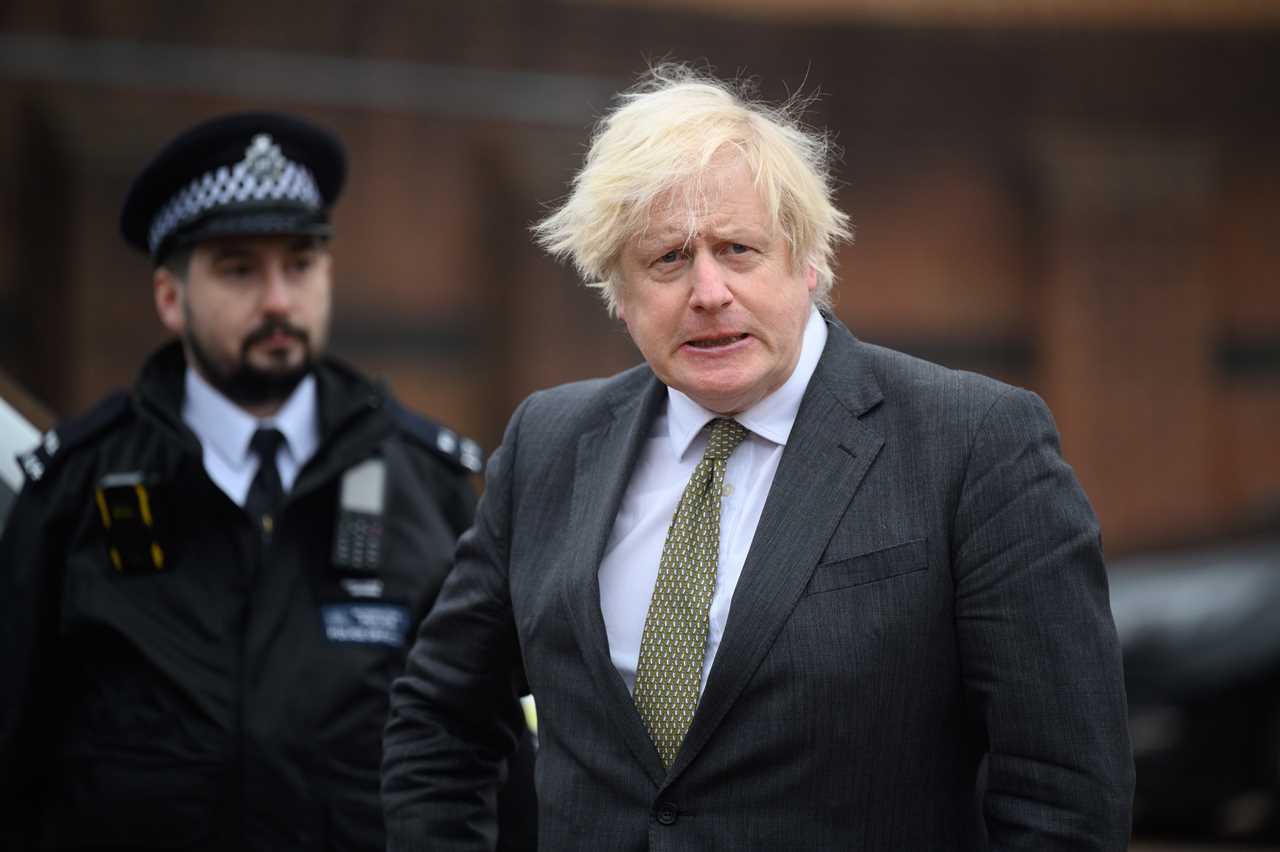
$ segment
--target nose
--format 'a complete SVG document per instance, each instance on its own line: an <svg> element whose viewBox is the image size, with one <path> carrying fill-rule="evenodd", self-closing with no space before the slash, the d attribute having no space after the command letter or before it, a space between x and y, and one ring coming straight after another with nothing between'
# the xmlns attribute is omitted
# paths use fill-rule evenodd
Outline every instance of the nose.
<svg viewBox="0 0 1280 852"><path fill-rule="evenodd" d="M728 306L733 300L733 295L728 286L724 270L711 251L699 251L694 256L691 273L692 277L690 299L691 307L702 310L717 310Z"/></svg>
<svg viewBox="0 0 1280 852"><path fill-rule="evenodd" d="M277 264L268 264L265 275L263 298L263 309L266 314L287 314L291 305L291 292L285 271Z"/></svg>

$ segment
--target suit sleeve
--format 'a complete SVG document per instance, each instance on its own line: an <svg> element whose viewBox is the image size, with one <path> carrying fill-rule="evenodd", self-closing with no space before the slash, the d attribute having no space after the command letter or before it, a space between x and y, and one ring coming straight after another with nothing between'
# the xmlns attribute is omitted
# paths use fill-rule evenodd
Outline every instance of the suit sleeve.
<svg viewBox="0 0 1280 852"><path fill-rule="evenodd" d="M524 680L509 594L507 563L518 424L523 406L514 416L502 444L487 465L485 494L480 500L474 524L460 539L453 567L410 652L405 673L392 684L389 719L384 734L382 793L389 850L493 850L497 839L496 795L525 721L517 700Z"/></svg>
<svg viewBox="0 0 1280 852"><path fill-rule="evenodd" d="M980 424L969 455L954 522L953 552L956 586L956 618L966 696L988 743L988 772L983 808L991 850L1125 850L1128 842L1134 774L1128 734L1121 657L1111 613L1098 524L1086 497L1060 452L1057 432L1047 408L1033 393L1011 390L993 404Z"/></svg>
<svg viewBox="0 0 1280 852"><path fill-rule="evenodd" d="M0 848L16 851L35 848L41 759L50 759L53 746L47 732L39 728L40 720L50 718L52 709L44 705L45 686L41 680L51 675L40 660L51 652L56 596L57 559L54 542L59 538L50 529L52 521L42 490L27 484L19 493L0 539L0 688L5 693L0 703L0 800L11 806L10 815L0 823Z"/></svg>

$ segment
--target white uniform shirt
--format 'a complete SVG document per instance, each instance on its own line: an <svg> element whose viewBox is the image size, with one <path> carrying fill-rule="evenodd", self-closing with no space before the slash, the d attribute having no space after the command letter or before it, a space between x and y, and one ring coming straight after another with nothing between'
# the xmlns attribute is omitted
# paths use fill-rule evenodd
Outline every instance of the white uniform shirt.
<svg viewBox="0 0 1280 852"><path fill-rule="evenodd" d="M718 415L704 408L679 391L669 388L665 408L656 418L628 484L599 571L601 606L612 662L632 691L644 623L655 585L663 546L678 501L708 442L703 427ZM722 505L719 560L701 681L705 685L727 621L731 600L804 393L825 345L828 330L817 309L812 310L805 328L801 352L793 373L779 389L734 418L750 432L728 460Z"/></svg>
<svg viewBox="0 0 1280 852"><path fill-rule="evenodd" d="M282 484L286 493L291 490L300 470L315 452L320 441L315 378L310 374L302 380L274 417L260 420L244 411L214 388L192 368L187 367L182 417L201 442L205 470L216 485L238 505L243 506L252 480L258 469L258 459L248 446L257 428L273 427L279 429L285 438L276 460Z"/></svg>

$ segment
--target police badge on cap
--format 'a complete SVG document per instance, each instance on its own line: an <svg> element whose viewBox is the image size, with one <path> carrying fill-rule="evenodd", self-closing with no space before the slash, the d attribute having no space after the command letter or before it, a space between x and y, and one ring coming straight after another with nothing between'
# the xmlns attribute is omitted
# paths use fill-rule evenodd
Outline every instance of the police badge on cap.
<svg viewBox="0 0 1280 852"><path fill-rule="evenodd" d="M151 256L159 264L171 250L213 237L278 234L329 235L328 211L340 192L345 175L345 158L341 144L330 132L293 117L268 113L242 113L217 118L193 127L169 143L132 183L121 213L121 229L126 242Z"/></svg>

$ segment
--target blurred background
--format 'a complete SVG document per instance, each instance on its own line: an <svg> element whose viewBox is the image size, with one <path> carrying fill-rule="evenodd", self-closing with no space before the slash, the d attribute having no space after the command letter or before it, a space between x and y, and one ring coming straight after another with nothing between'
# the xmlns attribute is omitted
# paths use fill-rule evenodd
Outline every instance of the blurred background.
<svg viewBox="0 0 1280 852"><path fill-rule="evenodd" d="M349 188L335 212L337 279L333 351L388 383L409 403L493 448L515 403L537 387L620 370L640 360L624 332L571 273L533 248L527 227L564 193L596 118L651 60L695 60L722 76L755 78L764 97L820 91L808 122L832 130L841 149L839 202L857 225L857 241L840 255L837 313L859 337L1033 388L1046 398L1057 418L1066 452L1101 516L1117 588L1122 634L1166 662L1213 641L1239 640L1241 623L1280 634L1280 611L1266 607L1280 564L1280 186L1280 2L1270 0L608 0L442 3L413 0L220 0L216 2L7 0L0 5L0 394L42 428L128 381L163 336L151 302L150 266L118 238L117 211L132 175L176 131L219 111L265 108L299 112L338 131L350 150ZM1139 829L1163 837L1271 843L1280 824L1280 706L1275 659L1232 669L1215 657L1194 678L1156 666L1134 704L1140 776ZM1203 593L1244 570L1254 582L1229 601Z"/></svg>

